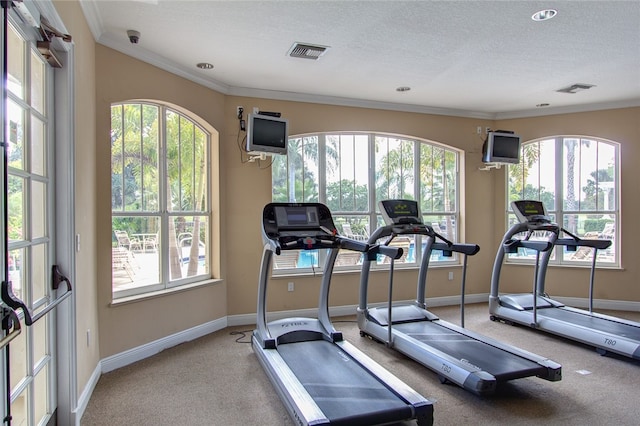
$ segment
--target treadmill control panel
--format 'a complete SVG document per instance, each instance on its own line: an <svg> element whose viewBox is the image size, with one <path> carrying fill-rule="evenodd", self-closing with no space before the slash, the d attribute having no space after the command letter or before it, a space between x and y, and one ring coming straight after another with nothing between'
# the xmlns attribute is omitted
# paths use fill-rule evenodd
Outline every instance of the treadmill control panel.
<svg viewBox="0 0 640 426"><path fill-rule="evenodd" d="M282 250L300 249L331 248L338 245L336 229L329 210L326 206L320 203L270 203L263 209L263 239L275 241Z"/></svg>
<svg viewBox="0 0 640 426"><path fill-rule="evenodd" d="M384 220L387 225L414 224L422 224L421 214L418 204L415 200L399 200L396 199L392 200L383 200L379 202L380 210Z"/></svg>
<svg viewBox="0 0 640 426"><path fill-rule="evenodd" d="M546 210L542 202L535 200L520 200L511 202L511 207L518 219L522 223L551 223L551 219Z"/></svg>

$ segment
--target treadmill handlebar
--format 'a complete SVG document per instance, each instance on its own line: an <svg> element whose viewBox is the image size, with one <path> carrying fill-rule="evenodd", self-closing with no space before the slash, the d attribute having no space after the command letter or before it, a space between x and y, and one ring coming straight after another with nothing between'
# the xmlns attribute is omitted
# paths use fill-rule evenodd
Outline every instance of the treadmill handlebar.
<svg viewBox="0 0 640 426"><path fill-rule="evenodd" d="M370 254L375 254L379 253L384 255L392 259L398 259L402 256L404 252L403 248L399 247L390 246L382 245L376 245L371 247L369 251Z"/></svg>
<svg viewBox="0 0 640 426"><path fill-rule="evenodd" d="M339 243L339 248L360 252L366 252L370 250L370 245L365 242L354 240L341 236L337 236Z"/></svg>
<svg viewBox="0 0 640 426"><path fill-rule="evenodd" d="M613 241L604 239L602 240L574 238L560 238L555 241L555 245L563 245L569 247L589 247L594 248L599 250L606 249L610 247Z"/></svg>
<svg viewBox="0 0 640 426"><path fill-rule="evenodd" d="M549 250L553 247L553 243L546 241L537 241L514 239L510 239L503 243L504 248L507 253L515 253L519 247L532 249L539 252L545 252Z"/></svg>
<svg viewBox="0 0 640 426"><path fill-rule="evenodd" d="M467 255L474 255L478 253L480 249L480 246L476 244L452 243L443 243L439 242L432 245L432 250L440 250L444 252L456 252L461 253Z"/></svg>
<svg viewBox="0 0 640 426"><path fill-rule="evenodd" d="M409 223L405 224L395 224L383 226L376 229L370 236L369 241L375 241L393 235L404 235L406 234L423 235L434 237L435 236L435 232L431 226L423 224Z"/></svg>

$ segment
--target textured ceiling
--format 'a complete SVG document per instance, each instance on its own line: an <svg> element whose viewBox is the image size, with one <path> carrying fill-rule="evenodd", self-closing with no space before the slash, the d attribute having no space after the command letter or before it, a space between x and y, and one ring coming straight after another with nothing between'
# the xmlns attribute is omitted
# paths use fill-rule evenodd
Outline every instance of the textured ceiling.
<svg viewBox="0 0 640 426"><path fill-rule="evenodd" d="M171 0L103 1L82 0L83 9L95 38L100 43L227 94L493 118L500 118L640 105L640 1L257 1L181 1ZM295 42L311 43L330 47L319 60L292 58L286 54ZM557 17L545 22L535 22L530 18L536 11L552 7L558 11ZM592 89L573 94L555 92L576 83L595 85ZM130 29L138 30L141 36L138 44L130 44L126 32ZM213 70L200 70L194 66L201 61L214 64ZM409 86L411 91L397 92L399 86ZM550 104L545 108L536 108L541 103Z"/></svg>

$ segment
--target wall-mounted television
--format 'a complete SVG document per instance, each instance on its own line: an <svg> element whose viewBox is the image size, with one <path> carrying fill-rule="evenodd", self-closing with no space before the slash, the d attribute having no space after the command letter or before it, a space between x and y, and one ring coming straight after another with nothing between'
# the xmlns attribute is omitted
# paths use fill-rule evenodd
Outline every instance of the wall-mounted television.
<svg viewBox="0 0 640 426"><path fill-rule="evenodd" d="M482 159L483 163L497 163L518 164L520 159L520 148L521 138L512 132L504 131L489 131L483 146Z"/></svg>
<svg viewBox="0 0 640 426"><path fill-rule="evenodd" d="M283 118L269 115L257 114L249 114L248 118L246 150L249 152L287 155L288 133L288 120Z"/></svg>

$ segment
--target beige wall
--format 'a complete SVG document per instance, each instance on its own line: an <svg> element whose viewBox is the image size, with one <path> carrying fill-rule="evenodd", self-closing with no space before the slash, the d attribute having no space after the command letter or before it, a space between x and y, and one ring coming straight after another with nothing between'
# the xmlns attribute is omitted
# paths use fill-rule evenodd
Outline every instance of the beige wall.
<svg viewBox="0 0 640 426"><path fill-rule="evenodd" d="M109 103L133 99L153 99L181 105L204 119L220 132L220 177L221 201L219 214L221 219L221 272L224 283L123 305L111 306L109 196L97 198L98 292L98 309L100 324L100 357L106 357L217 318L255 312L258 270L261 256L260 217L262 208L271 198L270 170L255 163L241 163L238 145L239 137L235 106L242 105L247 112L257 107L263 110L278 111L290 120L290 133L297 134L321 131L362 130L389 132L432 140L463 150L464 192L463 204L467 211L463 221L465 241L481 244L481 252L469 261L468 294L487 293L495 250L504 231L504 170L479 171L482 139L476 133L476 126L513 129L528 139L541 136L579 133L617 140L623 143L623 193L628 199L637 175L630 162L639 155L634 148L638 138L637 109L630 109L494 122L476 119L228 96L213 91L102 46L96 46L97 101L96 105L97 129L96 166L98 195L110 192L109 149ZM303 309L317 306L318 279L309 277L272 279L269 310ZM637 269L625 264L626 270L599 272L600 284L595 297L640 301L636 287ZM460 268L443 268L432 271L428 297L459 295ZM332 288L331 305L355 305L357 301L358 274L346 273L336 275ZM550 278L569 282L553 294L585 296L583 283L573 278L587 276L586 270L572 269L552 270ZM396 293L398 299L414 298L417 271L400 271L396 279ZM625 200L623 214L625 233L623 249L632 254L631 239L638 234L638 227L631 222L636 200ZM374 302L386 299L386 273L373 273L371 297ZM508 279L529 273L529 268L504 268ZM286 283L292 280L296 283L296 291L286 292ZM529 277L521 278L524 290L529 288ZM518 285L510 283L504 290L521 290ZM447 281L446 274L454 270L455 281Z"/></svg>
<svg viewBox="0 0 640 426"><path fill-rule="evenodd" d="M256 163L241 163L236 141L238 137L238 126L235 111L236 106L243 106L246 111L252 111L254 107L268 111L278 111L289 120L291 135L325 131L355 130L387 132L423 138L446 144L465 151L463 165L467 177L464 204L473 206L473 215L466 221L466 241L480 243L484 248L479 255L469 261L469 274L467 284L469 293L488 293L488 277L490 266L487 261L493 254L482 241L492 240L493 206L482 198L488 193L493 199L494 185L491 173L479 171L482 140L476 133L477 126L492 126L492 122L474 119L304 103L233 97L229 96L226 101L226 125L228 129L237 129L228 135L230 140L223 144L222 156L227 167L226 180L229 184L227 202L223 208L226 214L226 223L234 236L225 241L227 256L228 307L229 315L243 314L255 312L257 283L262 247L260 230L262 209L271 199L271 170ZM269 310L281 310L311 308L317 306L318 278L306 277L272 278L269 293ZM336 275L332 282L331 305L336 306L358 304L358 273L343 273ZM460 268L434 269L430 275L433 279L428 288L429 296L459 295ZM399 298L408 299L415 297L416 271L398 271L397 276L397 283L394 294ZM387 295L387 273L372 271L370 301L384 301ZM289 281L295 282L295 292L287 292L286 288ZM446 281L447 271L454 271L454 281Z"/></svg>
<svg viewBox="0 0 640 426"><path fill-rule="evenodd" d="M98 83L96 93L96 141L95 164L97 180L97 194L104 194L96 199L98 225L96 230L98 283L97 302L100 336L100 354L102 358L128 350L170 335L227 316L226 284L222 282L158 296L124 304L112 305L111 280L111 254L110 149L110 105L115 102L139 99L160 101L182 107L204 120L224 138L224 96L216 92L100 45L96 45L96 79ZM213 196L224 197L225 184L223 160L221 170L214 170L214 187L218 185L221 176L220 193ZM219 227L215 223L221 216L219 211L214 211L215 218L211 227L214 234L220 234ZM215 264L211 267L223 275L225 270L221 265ZM217 162L217 141L215 141L213 159ZM213 246L213 250L220 251L220 246ZM222 232L222 242L226 237L226 233Z"/></svg>
<svg viewBox="0 0 640 426"><path fill-rule="evenodd" d="M83 390L100 358L98 335L98 317L96 307L97 294L96 271L96 188L95 161L96 157L95 130L96 105L95 100L95 44L78 2L56 1L54 4L69 33L73 35L74 45L75 99L74 119L77 124L75 128L75 199L76 203L75 216L75 230L81 237L81 251L77 252L76 263L76 281L73 288L76 306L76 332L79 337L76 349L77 367L77 388ZM87 346L85 338L88 329L93 337Z"/></svg>

